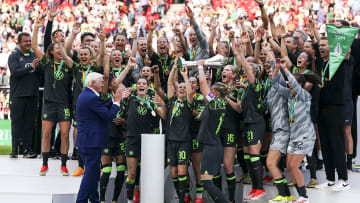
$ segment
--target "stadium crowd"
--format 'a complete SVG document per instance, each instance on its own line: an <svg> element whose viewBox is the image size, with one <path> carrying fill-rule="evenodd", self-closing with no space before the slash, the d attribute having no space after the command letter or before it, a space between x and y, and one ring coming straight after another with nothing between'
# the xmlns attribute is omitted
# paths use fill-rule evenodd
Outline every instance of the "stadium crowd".
<svg viewBox="0 0 360 203"><path fill-rule="evenodd" d="M128 202L139 202L140 145L142 133L159 133L159 120L163 123L166 140L167 163L171 168L171 173L179 202L192 202L189 191L188 166L192 167L196 176L196 192L195 203L203 203L202 193L205 189L216 203L235 202L235 182L252 183L252 189L244 200L257 201L265 195L263 184L274 181L279 193L270 203L294 202L309 203L310 199L305 188L330 188L335 191L350 190L347 170L351 170L356 153L357 136L355 115L357 98L360 93L360 41L358 32L349 51L333 78L329 81L329 41L325 24L333 24L338 30L342 27L360 27L360 3L356 0L263 0L229 1L216 0L186 1L186 6L168 10L171 1L94 1L40 1L2 0L1 4L0 41L1 54L11 53L3 69L3 82L10 74L10 99L2 89L0 99L8 118L10 106L12 123L12 158L18 158L20 142L25 149L24 157L36 157L32 151L32 134L36 112L42 111L42 166L39 175L47 174L52 130L58 122L60 129L60 139L61 174L69 175L66 165L68 159L69 139L76 141L77 127L77 98L85 88L99 82L104 82L100 96L105 101L118 101L121 90L120 110L109 126L109 140L101 156L102 174L100 178L100 201L104 202L113 160L116 164L115 192L112 201L116 202L125 181ZM72 156L79 161L79 167L73 175L78 176L86 173L86 165L74 147ZM306 184L299 166L306 159L312 179ZM324 164L327 182L317 183L316 171ZM44 87L42 109L38 109L39 86ZM103 74L103 80L95 79L85 83L92 72ZM234 175L234 162L239 163L243 173L239 178ZM226 179L228 197L224 195L221 185L222 178ZM299 199L293 200L294 194L290 194L289 186L295 186ZM220 175L220 164L224 164L225 178ZM284 175L284 167L292 180L288 183ZM73 135L68 135L71 123L75 129Z"/></svg>

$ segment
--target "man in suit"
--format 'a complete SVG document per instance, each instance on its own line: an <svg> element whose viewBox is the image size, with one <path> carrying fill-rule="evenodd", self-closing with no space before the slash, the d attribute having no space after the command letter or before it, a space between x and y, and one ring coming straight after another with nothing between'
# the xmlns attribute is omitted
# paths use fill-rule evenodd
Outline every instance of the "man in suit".
<svg viewBox="0 0 360 203"><path fill-rule="evenodd" d="M77 108L76 110L78 122L78 129L77 144L81 158L84 160L85 169L85 173L82 180L77 198L77 203L88 203L88 199L93 203L99 203L98 187L98 183L100 175L100 171L101 151L107 146L108 138L108 123L114 119L119 109L119 103L122 97L122 92L120 88L115 92L113 102L105 103L100 97L104 84L103 74L93 72L86 76L85 83L86 87L79 96L77 102Z"/></svg>

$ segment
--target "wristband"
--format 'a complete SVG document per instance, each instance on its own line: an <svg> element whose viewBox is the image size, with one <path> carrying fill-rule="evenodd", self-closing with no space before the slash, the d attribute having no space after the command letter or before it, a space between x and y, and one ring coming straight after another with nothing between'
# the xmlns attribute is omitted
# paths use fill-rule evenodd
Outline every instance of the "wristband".
<svg viewBox="0 0 360 203"><path fill-rule="evenodd" d="M206 95L206 99L210 102L211 101L215 98L215 95L211 92L210 91L208 95Z"/></svg>

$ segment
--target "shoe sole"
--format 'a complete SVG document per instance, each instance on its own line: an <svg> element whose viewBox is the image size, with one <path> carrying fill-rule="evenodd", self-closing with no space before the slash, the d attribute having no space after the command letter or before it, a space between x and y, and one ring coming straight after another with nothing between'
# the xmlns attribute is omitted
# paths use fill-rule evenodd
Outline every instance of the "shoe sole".
<svg viewBox="0 0 360 203"><path fill-rule="evenodd" d="M346 187L348 188L338 189L331 188L332 191L337 191L335 192L343 191L347 191L351 189L350 187Z"/></svg>
<svg viewBox="0 0 360 203"><path fill-rule="evenodd" d="M265 193L261 195L259 195L259 196L255 198L251 198L250 200L252 201L256 201L260 199L267 194Z"/></svg>

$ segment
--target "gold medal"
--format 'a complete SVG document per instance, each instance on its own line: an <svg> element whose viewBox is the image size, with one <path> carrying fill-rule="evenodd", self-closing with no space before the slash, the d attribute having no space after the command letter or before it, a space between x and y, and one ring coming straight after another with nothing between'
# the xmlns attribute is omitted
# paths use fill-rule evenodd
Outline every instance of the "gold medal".
<svg viewBox="0 0 360 203"><path fill-rule="evenodd" d="M294 120L295 122L294 118L290 118L289 120L290 124L294 124Z"/></svg>
<svg viewBox="0 0 360 203"><path fill-rule="evenodd" d="M53 85L54 90L56 87L56 82L54 80Z"/></svg>
<svg viewBox="0 0 360 203"><path fill-rule="evenodd" d="M153 110L152 109L151 113L154 118L156 115L155 111Z"/></svg>
<svg viewBox="0 0 360 203"><path fill-rule="evenodd" d="M323 88L324 86L324 82L323 82L317 86L319 86L319 88Z"/></svg>

